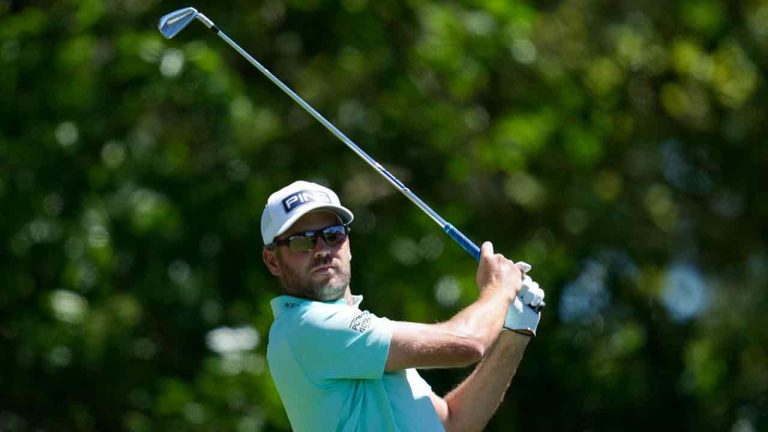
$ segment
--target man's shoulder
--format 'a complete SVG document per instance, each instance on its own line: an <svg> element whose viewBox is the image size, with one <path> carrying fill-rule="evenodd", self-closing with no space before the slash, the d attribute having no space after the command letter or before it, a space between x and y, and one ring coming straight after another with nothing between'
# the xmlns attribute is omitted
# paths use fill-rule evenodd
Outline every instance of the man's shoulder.
<svg viewBox="0 0 768 432"><path fill-rule="evenodd" d="M272 299L270 303L272 310L276 320L287 315L294 315L297 313L303 313L312 308L317 302L288 295L281 295Z"/></svg>
<svg viewBox="0 0 768 432"><path fill-rule="evenodd" d="M290 334L294 336L317 337L328 337L332 334L337 334L341 337L348 337L364 333L376 326L387 325L388 320L381 318L366 310L361 310L356 307L340 302L327 302L305 301L295 303L290 300L283 300L280 307L286 309L278 315L272 325L271 333Z"/></svg>
<svg viewBox="0 0 768 432"><path fill-rule="evenodd" d="M308 307L310 302L302 299L298 299L290 296L279 296L274 299L272 303L274 307L280 308L282 312L296 310L301 306Z"/></svg>
<svg viewBox="0 0 768 432"><path fill-rule="evenodd" d="M300 299L295 297L285 295L274 298L272 301L272 307L275 313L275 321L273 325L279 324L290 325L310 325L315 324L322 325L322 323L333 317L353 316L361 311L344 303L338 302L323 302L304 299Z"/></svg>

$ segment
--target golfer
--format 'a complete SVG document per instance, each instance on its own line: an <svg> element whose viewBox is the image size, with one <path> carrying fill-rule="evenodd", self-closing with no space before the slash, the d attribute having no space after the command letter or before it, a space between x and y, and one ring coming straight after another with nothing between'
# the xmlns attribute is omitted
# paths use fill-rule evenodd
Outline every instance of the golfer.
<svg viewBox="0 0 768 432"><path fill-rule="evenodd" d="M293 429L297 431L455 431L482 430L499 405L538 323L539 314L526 305L540 303L544 292L537 288L523 296L522 271L530 268L494 253L491 242L483 242L476 280L479 292L477 300L445 322L428 324L389 320L361 308L362 296L353 294L350 287L351 253L349 226L353 219L353 213L343 206L334 191L314 183L298 181L270 195L262 216L263 260L268 269L280 282L283 294L272 300L271 305L275 318L270 330L267 354L270 370ZM473 373L446 396L437 396L415 369L464 367L478 362Z"/></svg>

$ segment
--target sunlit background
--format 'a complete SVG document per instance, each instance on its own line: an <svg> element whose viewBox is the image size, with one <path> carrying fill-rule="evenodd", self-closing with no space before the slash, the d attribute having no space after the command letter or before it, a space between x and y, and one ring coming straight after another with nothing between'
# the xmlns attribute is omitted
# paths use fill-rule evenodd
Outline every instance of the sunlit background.
<svg viewBox="0 0 768 432"><path fill-rule="evenodd" d="M497 251L533 265L532 275L546 291L547 309L508 395L487 430L643 430L768 431L768 199L768 120L768 1L687 0L626 2L583 0L525 2L489 0L453 1L283 0L185 3L138 0L28 2L0 0L0 303L0 431L55 430L191 430L282 431L290 429L264 360L272 314L268 303L280 290L261 263L260 214L269 193L299 178L331 185L356 215L352 229L353 291L365 295L364 308L392 319L430 322L446 319L476 298L475 262L408 201L212 33L196 22L170 41L155 29L159 16L185 6L196 6L456 227L475 241L492 240ZM423 371L437 393L450 391L469 370Z"/></svg>

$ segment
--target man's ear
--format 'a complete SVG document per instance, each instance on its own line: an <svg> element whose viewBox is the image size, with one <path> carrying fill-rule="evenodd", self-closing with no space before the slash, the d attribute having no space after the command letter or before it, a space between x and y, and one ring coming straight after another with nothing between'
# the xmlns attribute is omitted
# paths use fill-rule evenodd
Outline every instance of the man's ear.
<svg viewBox="0 0 768 432"><path fill-rule="evenodd" d="M265 247L264 247L262 251L262 258L264 263L272 275L279 277L281 274L280 268L278 262L278 258L275 252Z"/></svg>

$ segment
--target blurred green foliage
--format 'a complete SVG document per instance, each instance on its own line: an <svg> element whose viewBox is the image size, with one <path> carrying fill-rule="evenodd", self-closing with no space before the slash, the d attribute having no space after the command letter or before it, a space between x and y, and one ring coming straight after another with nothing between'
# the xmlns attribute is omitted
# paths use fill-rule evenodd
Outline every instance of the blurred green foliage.
<svg viewBox="0 0 768 432"><path fill-rule="evenodd" d="M505 402L487 430L625 430L668 429L754 431L768 429L768 253L767 146L768 0L605 1L575 0L530 2L489 0L449 1L269 0L196 3L197 7L464 233L477 241L489 239L506 255L533 263L533 275L546 289L549 306ZM366 296L366 308L394 319L430 322L446 318L475 297L474 263L418 210L201 24L192 25L173 40L164 40L155 28L159 16L188 4L147 0L3 1L0 7L0 296L0 430L288 430L288 424L264 359L271 314L267 303L279 290L261 263L259 217L268 193L298 178L323 182L337 189L355 213L353 290ZM449 391L468 371L436 370L423 372L438 392Z"/></svg>

